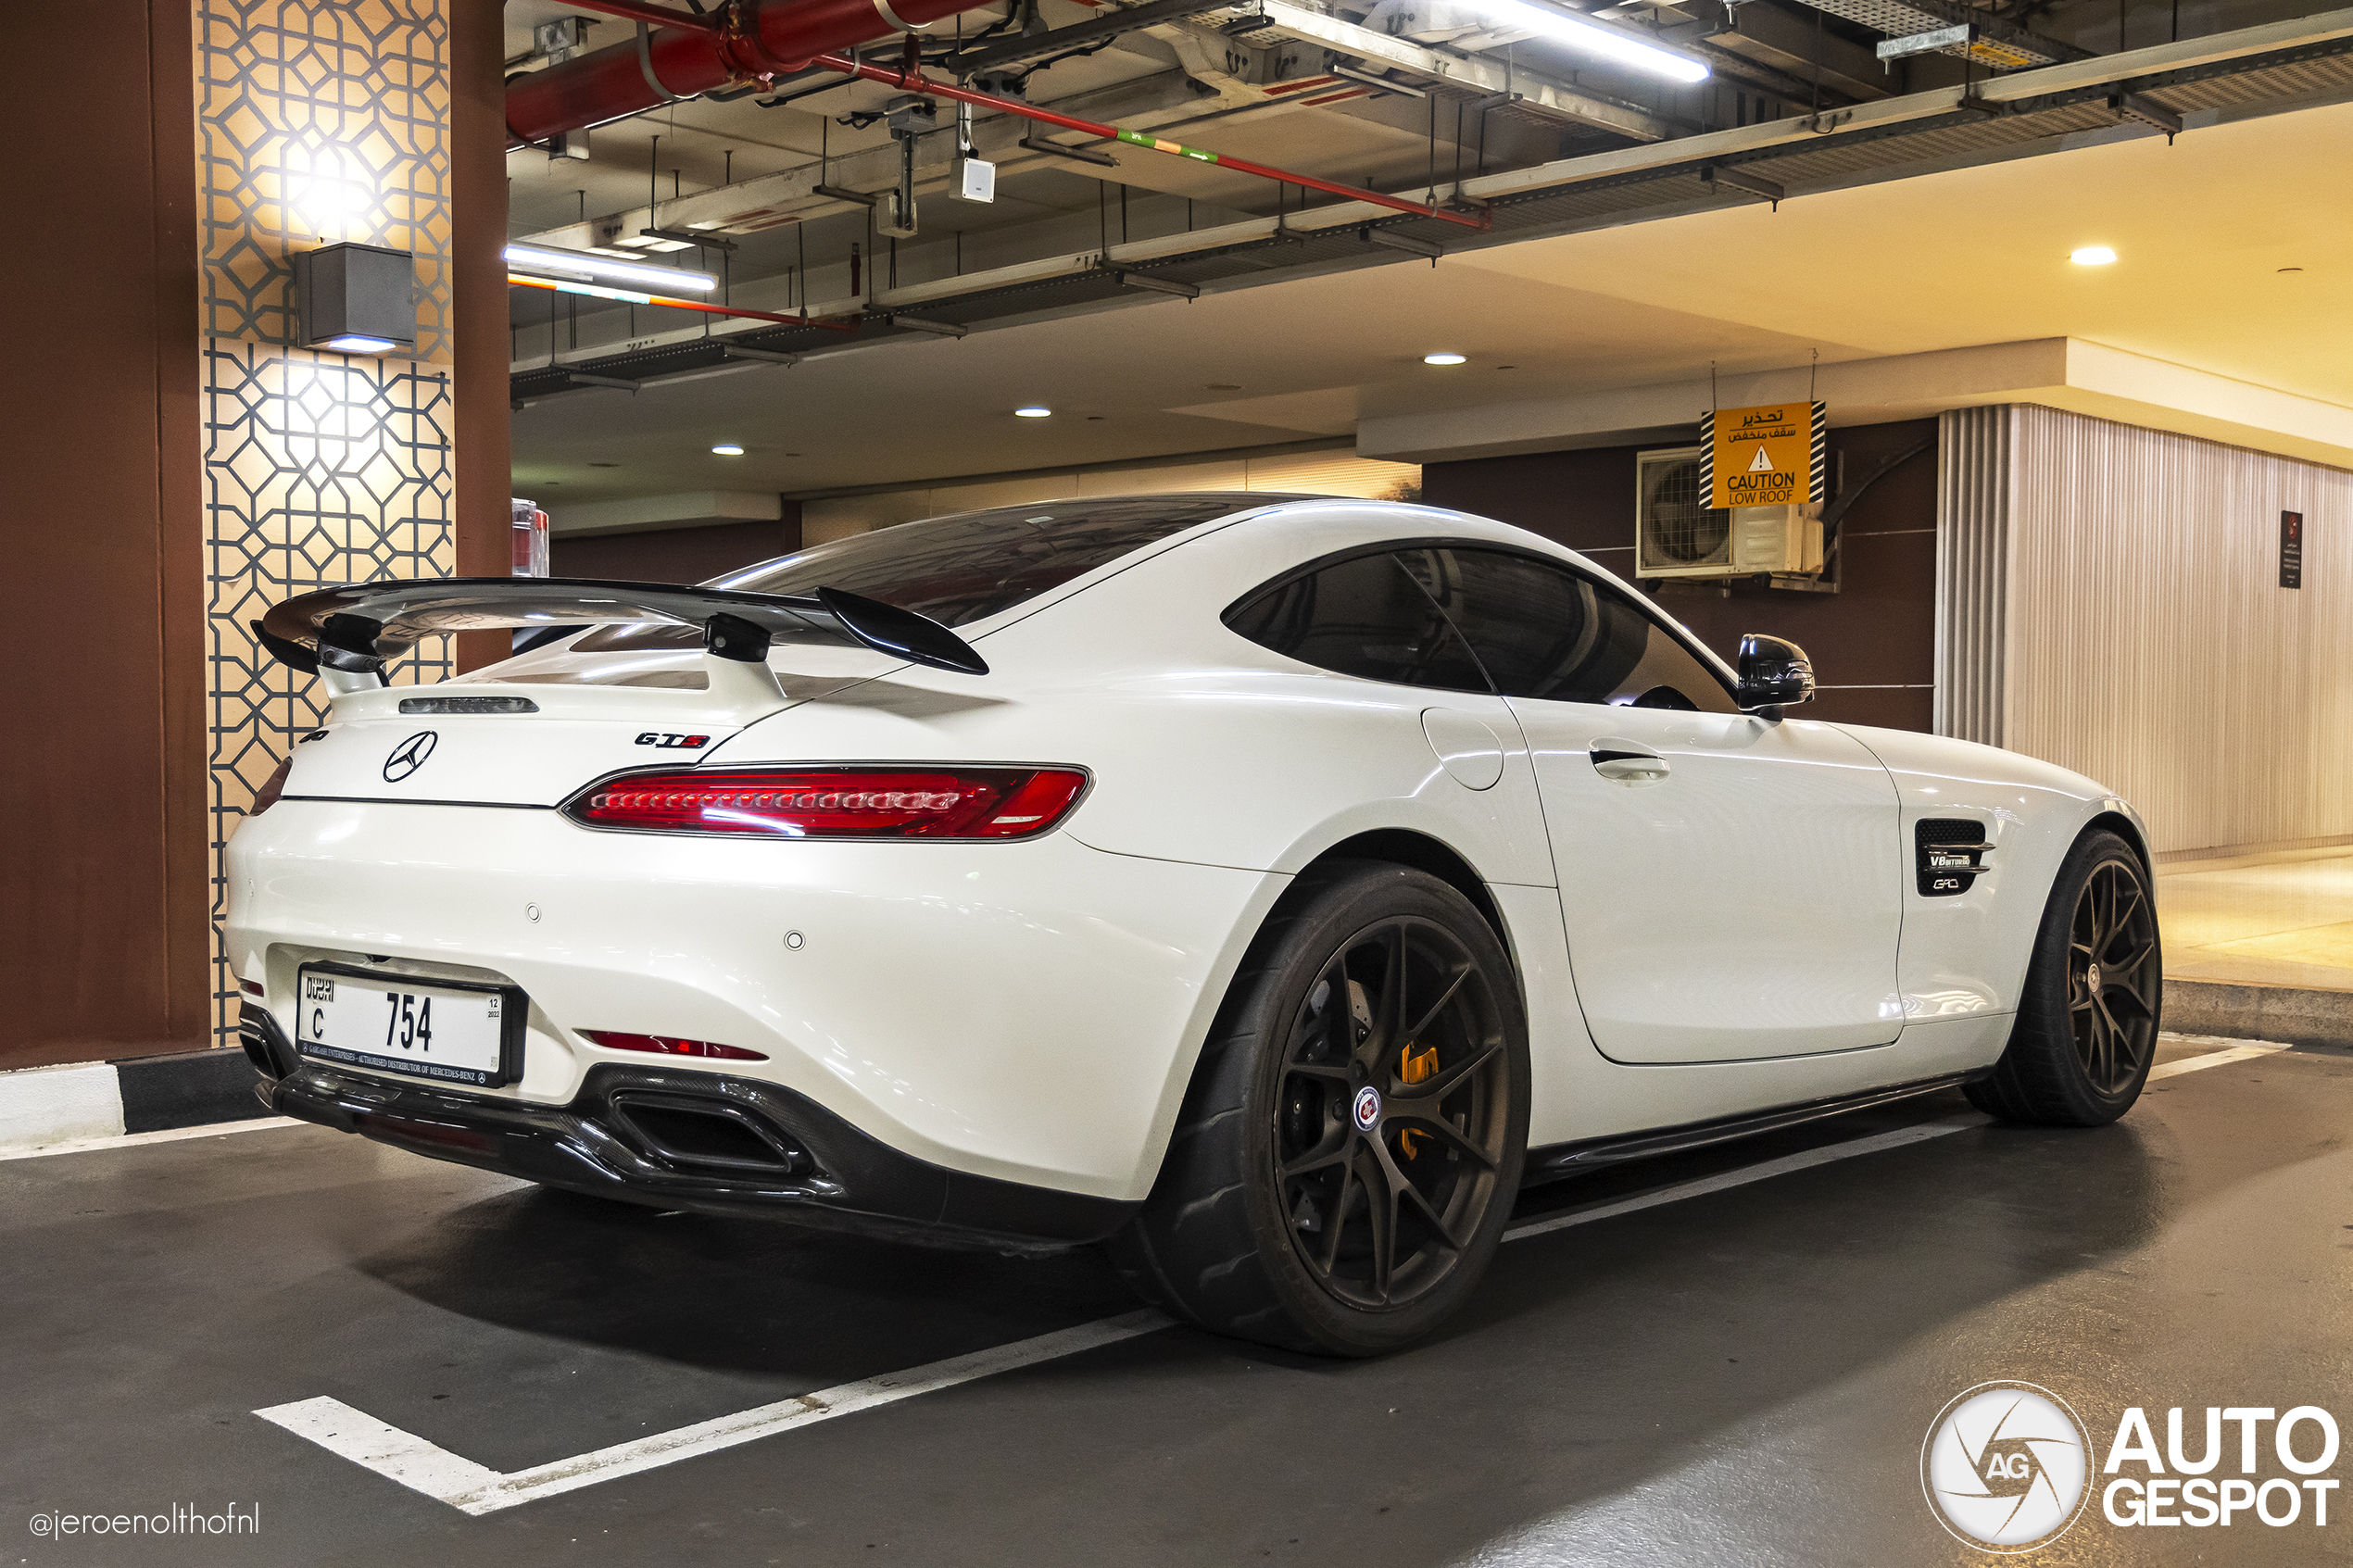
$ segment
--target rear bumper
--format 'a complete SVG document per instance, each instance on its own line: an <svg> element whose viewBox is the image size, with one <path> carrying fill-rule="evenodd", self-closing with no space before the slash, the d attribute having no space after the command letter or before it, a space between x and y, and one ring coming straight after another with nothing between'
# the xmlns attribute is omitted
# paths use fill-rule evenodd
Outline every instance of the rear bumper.
<svg viewBox="0 0 2353 1568"><path fill-rule="evenodd" d="M1140 1205L956 1173L893 1150L790 1088L713 1073L608 1064L592 1067L573 1099L557 1107L463 1094L349 1072L306 1060L261 1087L272 1110L418 1153L566 1189L665 1208L734 1216L784 1218L832 1229L929 1244L1029 1248L1082 1244L1109 1236Z"/></svg>
<svg viewBox="0 0 2353 1568"><path fill-rule="evenodd" d="M1285 877L1101 853L1060 834L1013 843L760 842L585 831L553 811L288 800L243 823L224 856L230 885L224 936L237 976L263 990L251 1006L296 1035L300 966L315 960L382 962L385 973L514 985L530 998L520 1080L473 1098L552 1109L576 1104L598 1066L653 1066L643 1054L599 1046L589 1031L641 1033L717 1042L766 1058L725 1063L726 1076L798 1094L900 1155L977 1178L1127 1202L1148 1195L1199 1047L1234 967Z"/></svg>

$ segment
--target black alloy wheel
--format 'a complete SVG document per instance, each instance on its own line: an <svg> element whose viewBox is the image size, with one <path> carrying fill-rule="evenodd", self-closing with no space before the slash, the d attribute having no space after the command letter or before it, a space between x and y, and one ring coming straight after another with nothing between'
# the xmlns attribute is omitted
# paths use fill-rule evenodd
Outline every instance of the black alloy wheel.
<svg viewBox="0 0 2353 1568"><path fill-rule="evenodd" d="M1274 1111L1274 1175L1296 1254L1321 1286L1350 1306L1387 1309L1428 1296L1463 1261L1477 1220L1488 1208L1504 1158L1509 1099L1506 1047L1490 983L1464 942L1428 919L1397 917L1359 931L1328 960L1292 1022Z"/></svg>
<svg viewBox="0 0 2353 1568"><path fill-rule="evenodd" d="M2153 1062L2162 1005L2161 941L2147 868L2133 847L2113 832L2095 828L2081 836L2068 853L2055 880L2032 954L2011 1037L1990 1075L1966 1088L1980 1110L2009 1121L2052 1125L2096 1126L2112 1122L2135 1102Z"/></svg>
<svg viewBox="0 0 2353 1568"><path fill-rule="evenodd" d="M2070 926L2068 961L2070 1024L2077 1055L2090 1084L2105 1095L2119 1094L2141 1079L2154 1052L2161 981L2155 910L2133 865L2110 859L2095 867L2077 899Z"/></svg>
<svg viewBox="0 0 2353 1568"><path fill-rule="evenodd" d="M1526 1021L1515 973L1496 932L1459 890L1421 872L1381 862L1337 862L1302 876L1252 946L1204 1047L1152 1194L1110 1248L1124 1276L1147 1299L1211 1330L1312 1353L1359 1356L1392 1349L1428 1333L1466 1300L1495 1253L1517 1190L1527 1137L1529 1067Z"/></svg>

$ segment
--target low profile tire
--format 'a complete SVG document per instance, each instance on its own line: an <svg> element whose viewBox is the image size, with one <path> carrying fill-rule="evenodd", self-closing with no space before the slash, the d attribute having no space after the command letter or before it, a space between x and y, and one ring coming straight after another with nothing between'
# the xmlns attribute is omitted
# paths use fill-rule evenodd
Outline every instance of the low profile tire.
<svg viewBox="0 0 2353 1568"><path fill-rule="evenodd" d="M1516 1194L1525 1153L1529 1073L1526 1021L1508 958L1490 925L1457 890L1423 872L1387 864L1345 861L1302 878L1259 936L1231 988L1189 1088L1159 1178L1143 1210L1110 1244L1120 1271L1147 1300L1215 1332L1311 1353L1355 1357L1382 1353L1428 1334L1463 1303L1492 1259Z"/></svg>
<svg viewBox="0 0 2353 1568"><path fill-rule="evenodd" d="M2138 1098L2152 1064L2160 1021L2162 964L2158 925L2147 870L2129 845L2114 833L2093 830L2078 840L2060 869L2038 933L2013 1034L1992 1075L1965 1090L1978 1109L2005 1120L2043 1125L2097 1126L2115 1121Z"/></svg>

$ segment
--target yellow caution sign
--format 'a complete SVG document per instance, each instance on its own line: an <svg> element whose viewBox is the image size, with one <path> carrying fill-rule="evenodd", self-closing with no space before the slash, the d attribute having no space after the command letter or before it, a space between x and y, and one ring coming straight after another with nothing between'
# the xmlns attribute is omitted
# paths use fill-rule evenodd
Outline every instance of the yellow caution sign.
<svg viewBox="0 0 2353 1568"><path fill-rule="evenodd" d="M1827 407L1821 402L1793 402L1717 410L1703 419L1701 485L1710 509L1766 505L1819 503L1827 497Z"/></svg>

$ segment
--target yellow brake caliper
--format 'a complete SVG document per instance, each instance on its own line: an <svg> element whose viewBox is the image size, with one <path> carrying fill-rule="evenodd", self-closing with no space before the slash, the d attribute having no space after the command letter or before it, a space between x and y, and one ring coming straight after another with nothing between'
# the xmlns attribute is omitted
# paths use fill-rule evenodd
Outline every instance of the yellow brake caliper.
<svg viewBox="0 0 2353 1568"><path fill-rule="evenodd" d="M1401 1049L1400 1076L1403 1082L1409 1085L1423 1082L1435 1074L1439 1068L1439 1056L1435 1047L1428 1047L1416 1055L1413 1046L1409 1044ZM1399 1133L1401 1151L1408 1160L1417 1157L1414 1140L1417 1135L1409 1129Z"/></svg>

